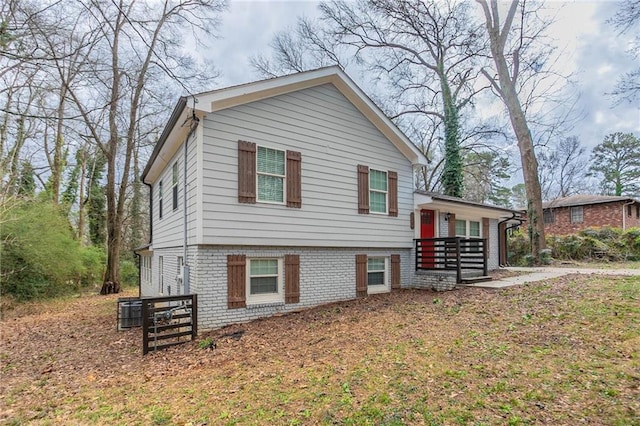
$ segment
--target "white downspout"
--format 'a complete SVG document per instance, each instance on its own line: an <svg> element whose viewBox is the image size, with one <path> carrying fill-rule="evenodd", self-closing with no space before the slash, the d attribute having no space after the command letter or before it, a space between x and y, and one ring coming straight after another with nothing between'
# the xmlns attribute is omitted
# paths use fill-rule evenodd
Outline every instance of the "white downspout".
<svg viewBox="0 0 640 426"><path fill-rule="evenodd" d="M182 274L184 294L190 294L189 266L187 260L187 241L188 237L187 212L188 205L187 204L188 199L187 194L187 178L188 156L188 143L190 138L198 126L199 120L195 113L195 109L192 114L189 132L186 137L184 145L183 178L183 226L183 265Z"/></svg>

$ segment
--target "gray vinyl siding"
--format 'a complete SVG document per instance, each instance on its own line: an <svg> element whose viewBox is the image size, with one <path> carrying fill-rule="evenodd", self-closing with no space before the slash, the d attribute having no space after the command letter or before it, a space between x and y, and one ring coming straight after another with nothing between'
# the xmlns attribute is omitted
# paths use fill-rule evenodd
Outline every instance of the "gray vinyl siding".
<svg viewBox="0 0 640 426"><path fill-rule="evenodd" d="M411 164L333 85L323 85L227 109L209 115L204 119L203 174L203 216L202 243L208 244L243 245L353 247L383 246L388 247L411 247L413 235L409 225L409 214L413 207L413 181ZM237 200L237 140L245 140L276 149L300 151L302 155L302 209L271 204L240 204ZM357 164L367 165L371 168L398 172L398 217L374 214L364 215L358 214L357 181Z"/></svg>
<svg viewBox="0 0 640 426"><path fill-rule="evenodd" d="M161 295L168 296L170 291L172 296L178 294L182 291L177 287L176 278L178 274L178 265L177 261L179 256L183 256L183 251L181 247L156 250L152 253L152 278L150 286L141 287L141 295L144 297L156 297ZM164 291L160 294L160 278L162 274ZM161 256L163 259L161 266L159 259ZM162 265L162 271L159 270Z"/></svg>
<svg viewBox="0 0 640 426"><path fill-rule="evenodd" d="M197 243L198 232L197 225L198 217L202 214L198 212L197 201L200 197L199 193L197 160L198 148L198 143L195 134L188 140L187 153L187 244L193 244ZM181 203L184 203L184 196L181 196ZM182 175L181 173L181 186L183 186ZM184 152L184 148L181 150Z"/></svg>
<svg viewBox="0 0 640 426"><path fill-rule="evenodd" d="M182 145L168 163L160 176L153 185L153 239L152 243L154 248L183 246L184 236L184 224L183 220L184 208L184 146ZM197 192L196 143L193 136L189 141L188 147L187 188L187 205L189 206L187 218L189 243L194 243L196 233L196 201L198 196ZM173 191L172 187L173 165L178 162L178 209L173 210ZM158 186L161 179L163 183L163 218L159 219L159 195Z"/></svg>

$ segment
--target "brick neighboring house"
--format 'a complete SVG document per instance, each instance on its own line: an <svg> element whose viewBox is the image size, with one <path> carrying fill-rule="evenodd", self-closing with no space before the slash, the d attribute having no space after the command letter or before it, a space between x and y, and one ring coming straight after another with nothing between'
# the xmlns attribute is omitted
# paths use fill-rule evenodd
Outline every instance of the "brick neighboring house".
<svg viewBox="0 0 640 426"><path fill-rule="evenodd" d="M588 227L598 227L609 226L624 229L635 227L640 227L640 201L630 197L618 196L584 195L574 195L543 203L543 216L546 234L563 235L577 232Z"/></svg>

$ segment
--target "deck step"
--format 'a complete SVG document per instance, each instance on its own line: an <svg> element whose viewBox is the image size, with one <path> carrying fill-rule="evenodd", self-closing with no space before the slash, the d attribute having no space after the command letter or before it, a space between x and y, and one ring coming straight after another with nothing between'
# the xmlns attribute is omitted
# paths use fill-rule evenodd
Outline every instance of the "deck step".
<svg viewBox="0 0 640 426"><path fill-rule="evenodd" d="M493 277L487 276L475 276L473 277L465 277L461 278L462 284L473 284L483 282L491 281Z"/></svg>

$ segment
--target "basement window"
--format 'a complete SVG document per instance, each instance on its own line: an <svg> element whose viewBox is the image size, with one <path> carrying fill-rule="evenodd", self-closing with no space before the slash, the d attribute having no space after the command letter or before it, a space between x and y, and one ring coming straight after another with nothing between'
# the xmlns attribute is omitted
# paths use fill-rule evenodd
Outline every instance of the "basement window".
<svg viewBox="0 0 640 426"><path fill-rule="evenodd" d="M253 304L283 302L283 263L281 258L267 258L265 259L250 259L247 263L248 272L247 275L247 304Z"/></svg>
<svg viewBox="0 0 640 426"><path fill-rule="evenodd" d="M388 292L388 262L386 257L369 257L367 260L367 293L371 294L383 292Z"/></svg>

